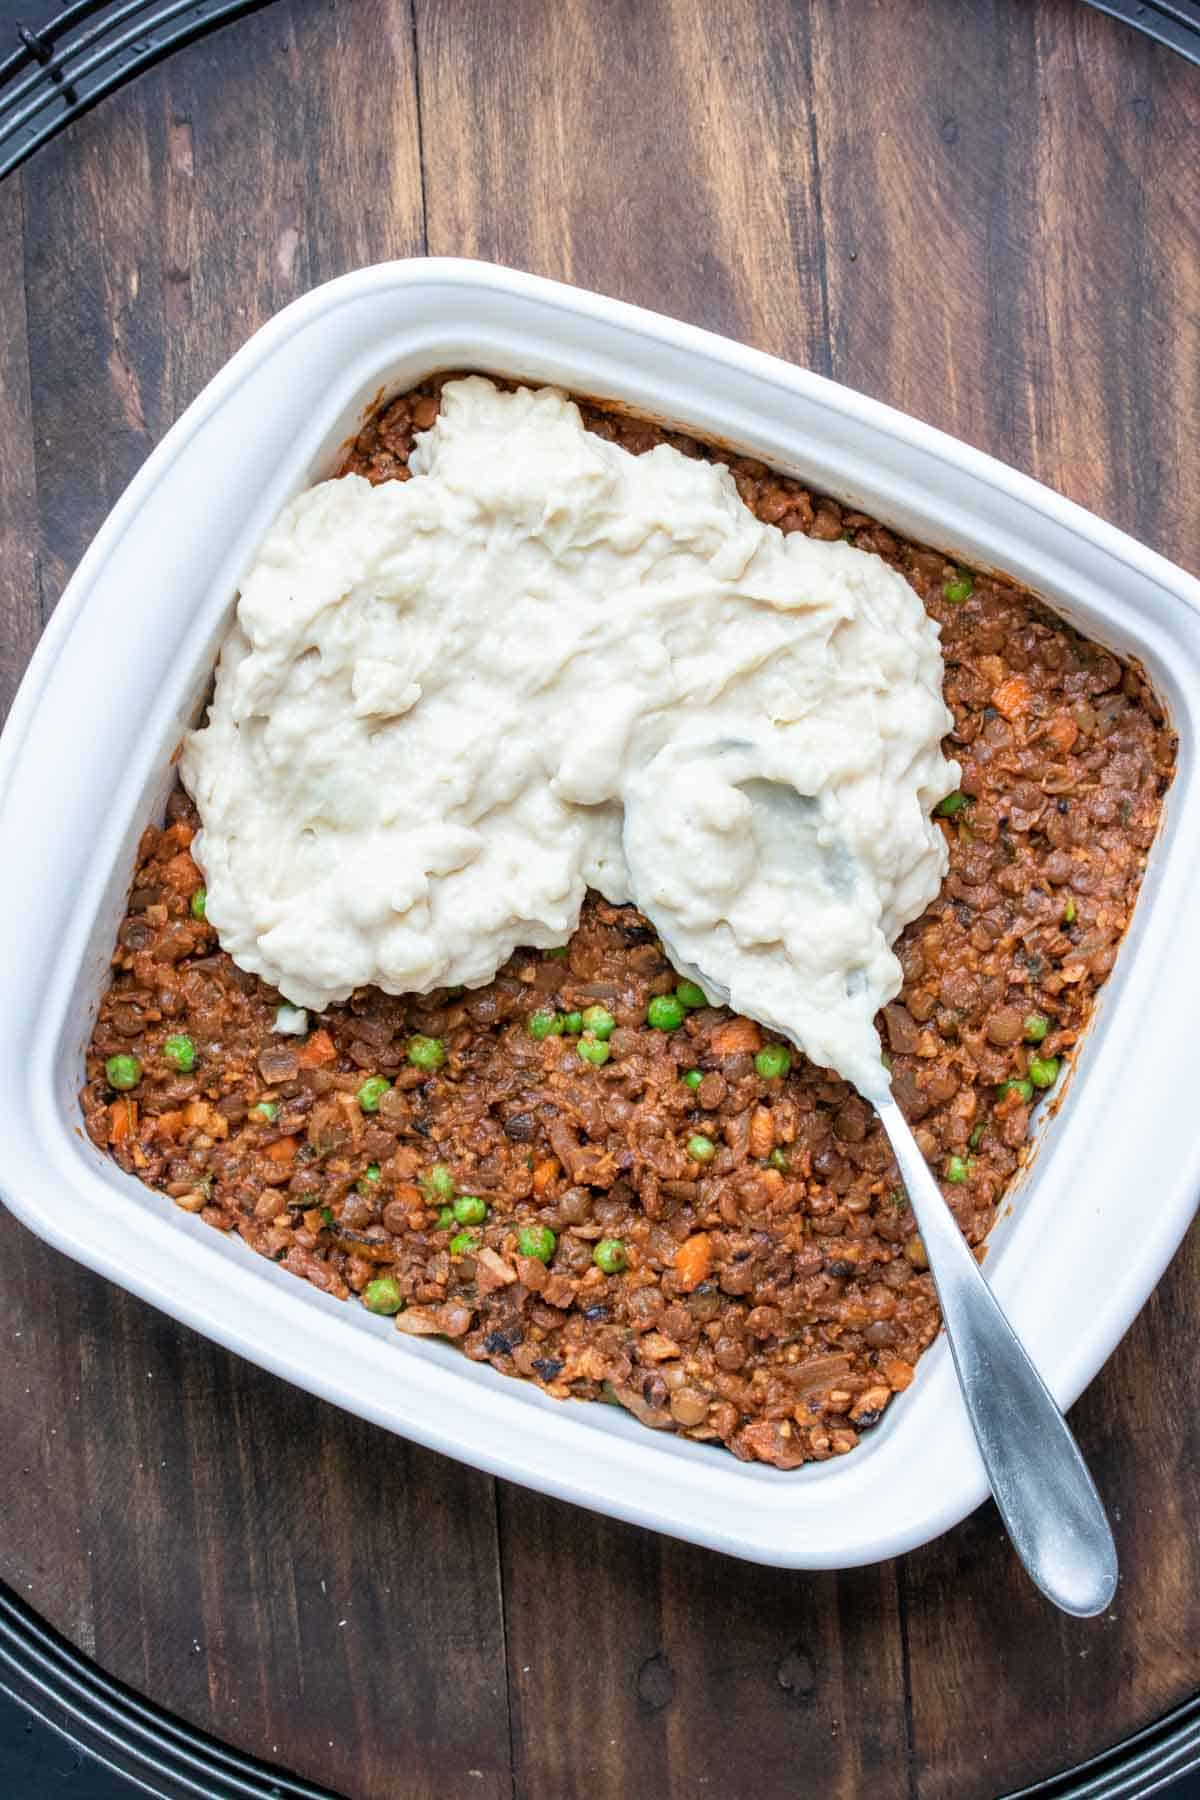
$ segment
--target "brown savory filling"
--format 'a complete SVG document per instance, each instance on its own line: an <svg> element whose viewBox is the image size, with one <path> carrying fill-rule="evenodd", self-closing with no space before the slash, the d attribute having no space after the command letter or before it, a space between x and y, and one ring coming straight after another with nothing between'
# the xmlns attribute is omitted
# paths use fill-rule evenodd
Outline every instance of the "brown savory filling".
<svg viewBox="0 0 1200 1800"><path fill-rule="evenodd" d="M940 1322L923 1248L875 1117L851 1088L681 985L642 917L590 895L571 943L558 953L518 952L486 989L397 998L366 988L288 1036L276 1031L279 994L231 964L204 918L202 877L188 850L199 820L179 789L162 828L147 829L90 1048L82 1104L89 1134L129 1172L329 1294L358 1298L411 1334L446 1336L470 1356L564 1396L615 1401L640 1420L784 1468L846 1452L905 1387ZM745 458L730 461L742 497L761 519L823 539L843 535L899 568L940 623L962 788L939 808L951 865L940 896L900 939L904 992L880 1017L897 1096L969 1242L979 1245L1024 1154L1030 1109L1076 1044L1127 925L1173 768L1174 738L1139 672L1079 635L1011 583L969 572ZM435 419L440 380L390 403L361 431L340 472L405 480L413 433ZM588 427L638 453L665 439L690 456L720 454L681 434L585 405Z"/></svg>

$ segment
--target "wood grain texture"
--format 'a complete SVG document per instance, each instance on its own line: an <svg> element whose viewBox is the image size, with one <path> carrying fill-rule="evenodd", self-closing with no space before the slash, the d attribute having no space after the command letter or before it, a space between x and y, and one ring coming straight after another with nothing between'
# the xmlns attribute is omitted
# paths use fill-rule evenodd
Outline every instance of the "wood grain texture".
<svg viewBox="0 0 1200 1800"><path fill-rule="evenodd" d="M517 1792L531 1800L625 1800L630 1795L723 1797L817 1795L834 1800L905 1800L909 1792L903 1657L894 1569L888 1566L836 1575L796 1574L746 1565L506 1487L501 1492L504 1586Z"/></svg>
<svg viewBox="0 0 1200 1800"><path fill-rule="evenodd" d="M23 199L19 183L0 184L0 319L5 323L0 335L0 566L0 723L6 716L24 668L36 644L42 624L40 604L41 580L23 261L22 257Z"/></svg>
<svg viewBox="0 0 1200 1800"><path fill-rule="evenodd" d="M479 255L588 285L729 332L878 395L1028 470L1200 571L1200 208L1185 173L1200 117L1196 72L1076 0L745 1L659 0L276 0L116 94L0 188L0 705L9 696L42 618L119 490L185 404L253 327L307 286L357 264L415 252ZM1188 1378L1199 1321L1200 1236L1195 1231L1130 1335L1073 1414L1087 1454L1114 1507L1124 1582L1110 1617L1083 1625L1050 1614L1014 1565L991 1507L902 1564L818 1578L750 1568L487 1481L292 1392L58 1257L0 1216L0 1413L10 1454L0 1461L0 1573L106 1667L204 1727L351 1796L745 1800L744 1796L985 1800L1105 1747L1196 1691L1200 1434Z"/></svg>

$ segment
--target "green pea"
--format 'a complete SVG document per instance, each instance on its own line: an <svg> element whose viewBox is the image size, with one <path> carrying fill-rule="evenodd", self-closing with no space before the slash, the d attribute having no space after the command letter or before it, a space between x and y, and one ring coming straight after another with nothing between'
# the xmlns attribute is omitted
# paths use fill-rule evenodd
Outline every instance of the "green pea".
<svg viewBox="0 0 1200 1800"><path fill-rule="evenodd" d="M381 1076L375 1076L367 1079L357 1091L356 1097L362 1112L368 1114L378 1113L382 1096L391 1088L391 1081Z"/></svg>
<svg viewBox="0 0 1200 1800"><path fill-rule="evenodd" d="M435 1228L439 1230L450 1230L457 1223L452 1206L444 1204L438 1211L435 1224Z"/></svg>
<svg viewBox="0 0 1200 1800"><path fill-rule="evenodd" d="M697 1162L706 1163L712 1160L716 1152L716 1147L712 1139L703 1134L694 1134L687 1139L686 1149L688 1156Z"/></svg>
<svg viewBox="0 0 1200 1800"><path fill-rule="evenodd" d="M618 1274L626 1267L627 1261L626 1248L623 1240L615 1238L603 1238L595 1246L593 1252L593 1261L605 1274Z"/></svg>
<svg viewBox="0 0 1200 1800"><path fill-rule="evenodd" d="M479 1239L477 1233L470 1231L462 1231L452 1238L448 1246L449 1253L453 1256L463 1256L472 1254L479 1248Z"/></svg>
<svg viewBox="0 0 1200 1800"><path fill-rule="evenodd" d="M481 1197L465 1194L459 1196L452 1204L452 1210L455 1221L461 1225L478 1225L483 1223L487 1216L489 1209L487 1204Z"/></svg>
<svg viewBox="0 0 1200 1800"><path fill-rule="evenodd" d="M569 945L563 945L548 949L543 954L546 959L555 960L566 960L569 953Z"/></svg>
<svg viewBox="0 0 1200 1800"><path fill-rule="evenodd" d="M367 1309L376 1314L390 1316L400 1312L406 1303L397 1282L393 1277L382 1277L369 1282L363 1290L363 1303Z"/></svg>
<svg viewBox="0 0 1200 1800"><path fill-rule="evenodd" d="M275 1122L279 1116L280 1108L277 1102L270 1101L261 1101L251 1108L251 1115L269 1123Z"/></svg>
<svg viewBox="0 0 1200 1800"><path fill-rule="evenodd" d="M944 1178L948 1183L957 1184L966 1182L969 1172L969 1160L953 1154L948 1160L945 1167Z"/></svg>
<svg viewBox="0 0 1200 1800"><path fill-rule="evenodd" d="M702 989L697 983L687 980L678 982L674 994L686 1009L695 1009L707 1005L707 999Z"/></svg>
<svg viewBox="0 0 1200 1800"><path fill-rule="evenodd" d="M427 1072L432 1072L441 1067L445 1060L445 1052L442 1040L417 1033L409 1042L407 1056L410 1065Z"/></svg>
<svg viewBox="0 0 1200 1800"><path fill-rule="evenodd" d="M787 1151L779 1145L771 1150L768 1159L770 1166L781 1172L787 1172L790 1168L790 1158Z"/></svg>
<svg viewBox="0 0 1200 1800"><path fill-rule="evenodd" d="M518 1234L518 1251L523 1256L534 1258L545 1264L550 1262L555 1252L557 1240L555 1234L550 1228L543 1226L521 1228Z"/></svg>
<svg viewBox="0 0 1200 1800"><path fill-rule="evenodd" d="M1077 918L1077 910L1076 903L1073 897L1068 897L1062 915L1062 924L1071 925L1075 923Z"/></svg>
<svg viewBox="0 0 1200 1800"><path fill-rule="evenodd" d="M945 599L953 603L961 603L966 601L972 593L974 584L973 574L968 570L959 566L955 578L944 583L943 590Z"/></svg>
<svg viewBox="0 0 1200 1800"><path fill-rule="evenodd" d="M1009 1092L1016 1092L1026 1105L1033 1100L1033 1083L1026 1078L1008 1079L997 1088L997 1099L1003 1099Z"/></svg>
<svg viewBox="0 0 1200 1800"><path fill-rule="evenodd" d="M532 1014L528 1021L528 1030L531 1036L537 1040L542 1040L552 1035L560 1035L564 1028L563 1017L546 1009L540 1009Z"/></svg>
<svg viewBox="0 0 1200 1800"><path fill-rule="evenodd" d="M190 901L190 912L195 919L203 921L206 917L207 890L205 886L200 886L192 893Z"/></svg>
<svg viewBox="0 0 1200 1800"><path fill-rule="evenodd" d="M593 1066L603 1066L611 1057L611 1047L607 1042L594 1038L585 1036L580 1038L577 1047L579 1056Z"/></svg>
<svg viewBox="0 0 1200 1800"><path fill-rule="evenodd" d="M949 818L966 808L969 804L967 796L960 791L955 791L946 796L934 809L934 815Z"/></svg>
<svg viewBox="0 0 1200 1800"><path fill-rule="evenodd" d="M328 1207L322 1207L320 1210L320 1215L324 1225L328 1227L332 1226L335 1222L335 1218L332 1210Z"/></svg>
<svg viewBox="0 0 1200 1800"><path fill-rule="evenodd" d="M163 1045L163 1056L180 1073L190 1073L195 1065L195 1047L192 1039L187 1034L178 1034L167 1037Z"/></svg>
<svg viewBox="0 0 1200 1800"><path fill-rule="evenodd" d="M776 1043L767 1045L755 1055L754 1064L757 1073L764 1079L771 1079L784 1076L789 1072L791 1065L791 1054L788 1048L781 1044Z"/></svg>
<svg viewBox="0 0 1200 1800"><path fill-rule="evenodd" d="M582 1025L584 1030L591 1033L597 1039L606 1040L611 1036L616 1026L615 1018L608 1009L600 1005L593 1005L585 1009L581 1016Z"/></svg>
<svg viewBox="0 0 1200 1800"><path fill-rule="evenodd" d="M1032 1058L1028 1065L1027 1074L1034 1087L1040 1089L1047 1089L1053 1086L1058 1077L1061 1065L1058 1057Z"/></svg>
<svg viewBox="0 0 1200 1800"><path fill-rule="evenodd" d="M651 999L647 1008L647 1022L653 1028L664 1031L673 1031L683 1023L686 1008L676 995L661 995Z"/></svg>
<svg viewBox="0 0 1200 1800"><path fill-rule="evenodd" d="M691 1069L682 1077L686 1086L693 1091L697 1090L702 1084L704 1077L702 1071L698 1069Z"/></svg>
<svg viewBox="0 0 1200 1800"><path fill-rule="evenodd" d="M1024 1021L1023 1030L1025 1039L1032 1043L1040 1043L1047 1035L1050 1029L1050 1021L1045 1015L1035 1012L1027 1016Z"/></svg>
<svg viewBox="0 0 1200 1800"><path fill-rule="evenodd" d="M368 1192L371 1186L379 1183L381 1179L380 1165L376 1163L370 1163L357 1184L359 1192Z"/></svg>
<svg viewBox="0 0 1200 1800"><path fill-rule="evenodd" d="M446 1164L439 1162L432 1166L427 1179L427 1185L430 1191L441 1198L449 1199L453 1196L455 1184L451 1172Z"/></svg>
<svg viewBox="0 0 1200 1800"><path fill-rule="evenodd" d="M580 1011L572 1011L563 1015L562 1027L565 1034L572 1036L578 1036L583 1031L583 1017Z"/></svg>
<svg viewBox="0 0 1200 1800"><path fill-rule="evenodd" d="M982 1139L986 1129L986 1121L983 1121L976 1125L970 1134L968 1141L968 1145L969 1149L973 1150L977 1149Z"/></svg>
<svg viewBox="0 0 1200 1800"><path fill-rule="evenodd" d="M130 1054L118 1054L108 1058L105 1064L106 1078L110 1086L118 1091L127 1091L137 1086L142 1077L142 1067L138 1058Z"/></svg>

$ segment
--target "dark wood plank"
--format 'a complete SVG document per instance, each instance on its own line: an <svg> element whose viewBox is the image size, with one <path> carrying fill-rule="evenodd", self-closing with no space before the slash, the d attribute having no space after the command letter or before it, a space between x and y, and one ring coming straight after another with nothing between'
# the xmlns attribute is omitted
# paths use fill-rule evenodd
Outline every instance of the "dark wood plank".
<svg viewBox="0 0 1200 1800"><path fill-rule="evenodd" d="M808 90L807 5L773 4L761 19L755 7L707 7L694 0L644 6L637 1L566 0L554 7L532 0L499 7L488 0L416 0L429 251L487 257L573 282L722 331L820 368L829 356L824 317L822 219L810 201L815 189L814 146L807 106L791 112L780 90Z"/></svg>
<svg viewBox="0 0 1200 1800"><path fill-rule="evenodd" d="M1184 173L1200 123L1200 92L1190 66L1108 17L1068 0L1038 6L929 7L909 0L892 8L857 8L854 30L826 8L814 11L813 61L834 375L1012 462L1194 569L1200 566L1200 530L1188 475L1200 452L1200 219ZM880 129L863 131L859 94L889 95L889 119Z"/></svg>
<svg viewBox="0 0 1200 1800"><path fill-rule="evenodd" d="M752 1793L778 1797L797 1792L847 1800L869 1793L883 1800L902 1800L909 1793L905 1730L905 1692L895 1581L888 1566L833 1576L798 1575L747 1565L502 1486L501 1520L517 1792L526 1800L624 1800L632 1793L680 1800L699 1793L730 1800Z"/></svg>
<svg viewBox="0 0 1200 1800"><path fill-rule="evenodd" d="M397 1441L262 1375L48 1251L5 1216L0 1269L6 1348L0 1391L9 1450L0 1473L5 1531L0 1570L42 1613L117 1675L216 1734L355 1796L509 1795L509 1747L493 1486L487 1479ZM37 534L27 450L35 440L50 597L55 597L104 514L165 428L253 328L311 284L367 261L421 250L423 238L411 26L406 6L359 0L353 9L286 0L193 47L105 103L28 165L24 228L33 392L22 337L4 344L0 428L4 450L5 680L34 637L37 586L25 565ZM0 258L4 317L22 317L21 265ZM0 187L5 241L21 242L20 183ZM367 112L388 122L384 132L364 128Z"/></svg>
<svg viewBox="0 0 1200 1800"><path fill-rule="evenodd" d="M5 718L41 629L40 594L40 553L31 416L22 240L24 194L19 177L0 185L0 311L6 327L0 334L0 444L3 448L3 476L0 480L0 723Z"/></svg>
<svg viewBox="0 0 1200 1800"><path fill-rule="evenodd" d="M56 592L147 452L232 351L287 302L314 285L367 262L420 253L424 240L411 18L405 0L357 0L352 9L315 0L279 0L191 46L112 97L41 151L28 166L26 247L33 399L38 424L39 496Z"/></svg>

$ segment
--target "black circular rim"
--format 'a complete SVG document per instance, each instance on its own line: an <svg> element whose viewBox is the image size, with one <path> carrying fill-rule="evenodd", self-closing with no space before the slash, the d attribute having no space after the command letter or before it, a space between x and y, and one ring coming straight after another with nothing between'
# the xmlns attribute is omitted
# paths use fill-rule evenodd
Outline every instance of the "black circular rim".
<svg viewBox="0 0 1200 1800"><path fill-rule="evenodd" d="M111 1772L128 1779L161 1800L338 1800L337 1796L230 1747L188 1725L107 1674L40 1618L23 1600L0 1584L0 1690ZM268 0L75 0L46 23L14 25L10 46L0 41L0 179L98 100L171 51ZM1200 1700L1200 1695L1097 1756L1006 1798L1017 1800L1135 1800L1200 1768ZM1200 3L1196 0L1085 0L1091 4L1200 66Z"/></svg>
<svg viewBox="0 0 1200 1800"><path fill-rule="evenodd" d="M239 15L265 4L267 0L72 0L47 20L17 19L0 38L0 178L14 171L38 148L110 92L175 49Z"/></svg>
<svg viewBox="0 0 1200 1800"><path fill-rule="evenodd" d="M104 1767L163 1800L338 1800L332 1793L246 1755L189 1726L108 1675L48 1625L19 1597L0 1585L0 1690Z"/></svg>
<svg viewBox="0 0 1200 1800"><path fill-rule="evenodd" d="M104 1767L163 1800L339 1800L335 1794L234 1749L183 1722L107 1674L46 1623L19 1597L0 1585L0 1690ZM1200 1767L1200 1700L1198 1696L1109 1750L1048 1779L1008 1795L1007 1800L1134 1800Z"/></svg>

